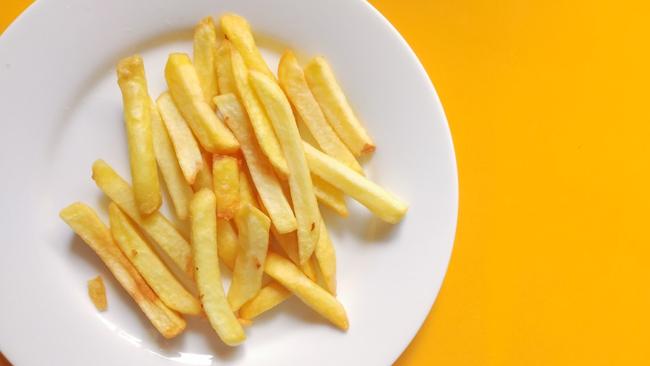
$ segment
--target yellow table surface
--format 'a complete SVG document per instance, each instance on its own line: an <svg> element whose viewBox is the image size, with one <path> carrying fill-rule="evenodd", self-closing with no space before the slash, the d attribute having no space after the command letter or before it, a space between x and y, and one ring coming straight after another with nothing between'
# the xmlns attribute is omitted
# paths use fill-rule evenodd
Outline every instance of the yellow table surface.
<svg viewBox="0 0 650 366"><path fill-rule="evenodd" d="M436 303L421 330L396 365L650 365L650 191L650 1L441 0L402 1L374 0L373 4L393 23L415 50L438 90L450 123L458 161L460 185L460 212L457 236L448 274ZM26 0L2 0L0 8L1 31L31 2Z"/></svg>

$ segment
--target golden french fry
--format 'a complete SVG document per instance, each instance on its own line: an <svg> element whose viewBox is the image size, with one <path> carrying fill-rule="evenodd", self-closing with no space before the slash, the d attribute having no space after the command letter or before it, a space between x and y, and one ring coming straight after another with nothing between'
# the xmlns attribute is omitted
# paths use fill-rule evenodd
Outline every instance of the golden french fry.
<svg viewBox="0 0 650 366"><path fill-rule="evenodd" d="M109 229L101 221L95 212L89 207L81 203L75 203L61 210L60 216L84 241L98 255L125 290L134 300L154 326L165 338L172 338L179 334L185 329L186 323L180 316L170 309L162 302L120 250L114 242Z"/></svg>
<svg viewBox="0 0 650 366"><path fill-rule="evenodd" d="M273 74L261 55L261 54L255 43L250 26L246 19L236 14L229 13L221 16L221 25L223 32L241 54L248 68L262 72L271 78L275 78Z"/></svg>
<svg viewBox="0 0 650 366"><path fill-rule="evenodd" d="M218 253L219 257L226 266L231 270L233 270L239 249L238 236L231 221L223 220L225 219L217 219L217 231Z"/></svg>
<svg viewBox="0 0 650 366"><path fill-rule="evenodd" d="M314 192L319 202L330 208L342 217L347 217L349 213L343 192L312 173L312 181L314 188Z"/></svg>
<svg viewBox="0 0 650 366"><path fill-rule="evenodd" d="M277 244L279 245L290 260L297 264L299 263L298 244L297 233L295 232L281 234L273 227L271 227L271 232Z"/></svg>
<svg viewBox="0 0 650 366"><path fill-rule="evenodd" d="M212 98L218 94L218 86L215 66L217 45L216 29L212 18L208 16L202 19L197 25L194 30L193 41L193 59L197 74L203 93L205 101L214 109Z"/></svg>
<svg viewBox="0 0 650 366"><path fill-rule="evenodd" d="M192 188L185 179L175 153L171 140L155 105L151 103L151 114L154 149L157 163L170 196L175 212L179 219L184 220L187 218L190 200L193 194Z"/></svg>
<svg viewBox="0 0 650 366"><path fill-rule="evenodd" d="M241 149L255 186L262 202L268 212L275 228L281 233L288 233L296 230L297 224L290 205L283 193L280 183L272 168L264 156L255 138L251 124L237 98L232 93L215 97L215 103L224 117L226 123L241 143Z"/></svg>
<svg viewBox="0 0 650 366"><path fill-rule="evenodd" d="M196 177L202 166L202 161L200 149L185 120L180 113L175 105L171 96L168 92L164 92L156 101L159 111L173 145L176 156L186 181L190 184L194 183Z"/></svg>
<svg viewBox="0 0 650 366"><path fill-rule="evenodd" d="M304 274L311 280L316 283L317 283L318 279L317 271L318 265L313 255L312 256L312 257L303 264L299 266Z"/></svg>
<svg viewBox="0 0 650 366"><path fill-rule="evenodd" d="M237 88L233 73L231 59L231 43L227 39L222 41L216 52L215 68L216 70L218 83L219 93L222 94L237 93Z"/></svg>
<svg viewBox="0 0 650 366"><path fill-rule="evenodd" d="M329 237L324 220L321 217L321 230L319 240L316 247L313 258L314 257L322 276L325 287L332 295L336 296L336 256L335 249Z"/></svg>
<svg viewBox="0 0 650 366"><path fill-rule="evenodd" d="M177 107L187 122L204 149L213 153L233 153L239 149L239 144L230 131L216 115L205 100L198 77L197 73L187 54L179 53L173 53L169 55L165 69L165 77L172 97Z"/></svg>
<svg viewBox="0 0 650 366"><path fill-rule="evenodd" d="M202 156L201 168L198 173L195 180L194 184L192 186L194 192L197 192L204 188L212 190L213 188L213 184L211 156L209 153L203 153Z"/></svg>
<svg viewBox="0 0 650 366"><path fill-rule="evenodd" d="M261 288L262 284L263 269L269 242L269 237L270 219L259 210L251 205L246 205L239 210L236 218L239 231L239 251L235 263L232 281L228 294L228 300L232 309L236 311L245 303L256 295Z"/></svg>
<svg viewBox="0 0 650 366"><path fill-rule="evenodd" d="M335 297L312 281L297 267L289 260L273 252L269 252L266 259L265 272L287 289L294 293L304 303L338 327L346 331L349 325L345 310Z"/></svg>
<svg viewBox="0 0 650 366"><path fill-rule="evenodd" d="M362 173L363 171L357 160L328 123L321 109L309 88L304 73L292 51L286 51L280 61L278 68L278 76L279 82L284 91L304 123L323 151L358 172Z"/></svg>
<svg viewBox="0 0 650 366"><path fill-rule="evenodd" d="M253 90L249 80L249 72L240 54L235 48L231 48L231 63L238 94L246 110L259 145L277 173L285 177L289 175L288 166L273 128L261 103Z"/></svg>
<svg viewBox="0 0 650 366"><path fill-rule="evenodd" d="M90 298L97 310L101 311L105 311L107 308L107 300L105 288L104 283L101 276L97 276L87 282L88 290L88 294Z"/></svg>
<svg viewBox="0 0 650 366"><path fill-rule="evenodd" d="M142 217L136 207L133 191L127 182L114 171L107 163L102 160L98 160L93 164L92 171L92 177L98 187L130 217L135 222L141 227L146 234L150 236L178 267L192 278L193 274L191 248L189 244L171 223L158 211L146 216Z"/></svg>
<svg viewBox="0 0 650 366"><path fill-rule="evenodd" d="M330 66L324 58L320 57L314 57L304 69L305 77L313 95L320 106L327 120L339 136L355 156L359 156L365 153L369 153L375 151L375 145L365 129L361 124L354 113L346 97L336 79Z"/></svg>
<svg viewBox="0 0 650 366"><path fill-rule="evenodd" d="M240 200L240 206L243 206L247 204L250 204L257 208L259 208L256 197L256 193L254 192L254 188L251 183L245 169L241 169L239 176Z"/></svg>
<svg viewBox="0 0 650 366"><path fill-rule="evenodd" d="M240 317L247 320L251 320L278 305L288 299L293 294L288 290L275 281L271 281L270 283L262 288L257 295L241 307L239 313Z"/></svg>
<svg viewBox="0 0 650 366"><path fill-rule="evenodd" d="M263 105L272 123L279 140L282 144L285 157L291 172L288 181L298 228L298 248L300 263L307 261L312 254L318 240L319 232L319 211L307 162L305 157L303 145L291 107L280 87L271 79L258 71L251 71L249 76L252 85Z"/></svg>
<svg viewBox="0 0 650 366"><path fill-rule="evenodd" d="M313 174L339 189L365 206L372 212L384 221L391 223L396 223L400 221L406 213L408 209L408 205L370 180L308 144L304 143L305 148L304 150L310 168Z"/></svg>
<svg viewBox="0 0 650 366"><path fill-rule="evenodd" d="M218 251L216 217L216 199L211 190L203 189L195 194L190 206L191 238L196 270L195 276L200 295L201 302L211 325L223 342L228 345L232 346L240 344L245 340L246 336L241 325L238 321L226 298L221 281L218 259Z"/></svg>
<svg viewBox="0 0 650 366"><path fill-rule="evenodd" d="M181 285L149 245L140 235L123 212L118 207L115 203L109 203L109 209L110 229L115 241L125 255L153 290L168 307L181 313L197 315L201 313L200 302Z"/></svg>
<svg viewBox="0 0 650 366"><path fill-rule="evenodd" d="M218 155L213 156L213 180L214 192L217 199L217 214L218 218L229 220L232 219L239 208L240 201L239 182L239 164L236 158L230 156Z"/></svg>
<svg viewBox="0 0 650 366"><path fill-rule="evenodd" d="M162 203L162 199L153 145L153 138L152 134L150 101L142 58L136 55L120 60L117 66L118 83L123 96L125 126L126 125L130 164L136 203L139 211L144 214L149 214L157 210Z"/></svg>

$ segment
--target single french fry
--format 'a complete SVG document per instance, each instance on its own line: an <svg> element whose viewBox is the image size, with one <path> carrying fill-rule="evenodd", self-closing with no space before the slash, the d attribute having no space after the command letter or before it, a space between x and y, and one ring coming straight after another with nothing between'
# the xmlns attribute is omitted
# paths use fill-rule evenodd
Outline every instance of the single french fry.
<svg viewBox="0 0 650 366"><path fill-rule="evenodd" d="M251 205L245 205L237 214L236 220L239 231L239 251L235 263L232 281L228 294L228 300L232 309L236 311L245 303L256 295L262 287L262 277L264 264L268 249L269 237L270 219L259 210Z"/></svg>
<svg viewBox="0 0 650 366"><path fill-rule="evenodd" d="M187 54L179 53L173 53L169 56L165 69L165 77L172 97L177 107L204 149L212 153L233 153L239 149L239 144L232 134L205 101L197 73Z"/></svg>
<svg viewBox="0 0 650 366"><path fill-rule="evenodd" d="M187 218L190 200L193 194L192 188L185 179L174 151L174 149L166 128L163 123L157 109L153 103L151 105L151 114L154 148L157 163L170 196L176 214L179 219L184 220Z"/></svg>
<svg viewBox="0 0 650 366"><path fill-rule="evenodd" d="M321 152L309 144L304 143L305 149L304 149L311 172L325 181L339 189L365 206L378 217L385 221L393 224L399 222L406 213L408 209L408 205L367 178L361 175L329 156Z"/></svg>
<svg viewBox="0 0 650 366"><path fill-rule="evenodd" d="M289 260L273 252L269 252L266 259L265 272L287 289L294 293L300 300L341 329L347 330L349 325L345 310L335 297L312 281L297 267Z"/></svg>
<svg viewBox="0 0 650 366"><path fill-rule="evenodd" d="M347 217L349 213L343 192L312 173L312 180L314 188L314 192L319 202L330 208L340 216Z"/></svg>
<svg viewBox="0 0 650 366"><path fill-rule="evenodd" d="M199 301L190 294L173 275L153 250L137 231L126 216L115 203L109 203L109 209L110 229L115 241L125 255L138 271L153 290L168 307L181 313L196 315L201 313L201 307Z"/></svg>
<svg viewBox="0 0 650 366"><path fill-rule="evenodd" d="M250 204L259 209L259 205L257 203L256 194L247 174L245 169L241 169L239 175L239 181L240 203L240 207L241 207L247 204Z"/></svg>
<svg viewBox="0 0 650 366"><path fill-rule="evenodd" d="M257 47L249 24L246 19L236 14L231 13L221 16L221 25L223 32L241 54L248 68L262 72L271 78L275 77L261 55L260 51Z"/></svg>
<svg viewBox="0 0 650 366"><path fill-rule="evenodd" d="M75 203L61 210L60 216L84 241L101 259L122 286L137 304L158 331L166 338L172 338L181 333L186 328L186 323L180 316L170 309L162 302L120 250L114 242L109 228L104 225L94 211L83 203Z"/></svg>
<svg viewBox="0 0 650 366"><path fill-rule="evenodd" d="M216 214L216 199L211 190L203 189L195 194L190 206L191 238L196 270L195 276L200 295L200 299L210 324L224 343L231 346L237 345L243 342L246 336L242 327L229 305L224 292L220 274L218 259L217 227L215 223L217 219Z"/></svg>
<svg viewBox="0 0 650 366"><path fill-rule="evenodd" d="M239 249L239 240L232 221L228 221L223 219L217 219L217 233L218 251L219 257L222 261L231 271L233 270Z"/></svg>
<svg viewBox="0 0 650 366"><path fill-rule="evenodd" d="M136 55L120 60L117 66L118 83L123 96L125 126L126 126L131 172L136 203L140 213L149 214L157 210L162 203L162 199L153 145L150 108L150 101L142 58Z"/></svg>
<svg viewBox="0 0 650 366"><path fill-rule="evenodd" d="M324 220L321 217L321 230L319 239L313 257L315 260L322 276L325 287L332 295L336 296L337 287L336 282L336 256L335 249L330 239Z"/></svg>
<svg viewBox="0 0 650 366"><path fill-rule="evenodd" d="M283 193L280 183L271 166L263 154L255 138L251 124L237 98L232 93L215 97L215 103L224 117L226 123L241 143L241 149L256 189L264 206L276 229L281 233L288 233L296 230L297 225L296 220L290 205Z"/></svg>
<svg viewBox="0 0 650 366"><path fill-rule="evenodd" d="M299 258L301 264L308 260L312 254L318 240L320 226L318 221L319 213L317 202L314 192L308 165L305 157L303 145L291 107L282 90L272 79L257 71L251 71L249 77L255 91L263 104L279 140L282 144L285 157L291 172L288 179L294 212L296 216L297 224Z"/></svg>
<svg viewBox="0 0 650 366"><path fill-rule="evenodd" d="M238 92L233 73L231 59L231 48L232 46L229 40L225 39L221 43L216 52L215 68L217 75L219 94L227 94L231 93L235 94Z"/></svg>
<svg viewBox="0 0 650 366"><path fill-rule="evenodd" d="M254 132L260 147L263 152L269 160L277 173L284 177L289 175L288 166L273 128L261 103L253 90L249 80L249 72L244 61L239 53L235 48L231 48L231 63L238 94L248 114Z"/></svg>
<svg viewBox="0 0 650 366"><path fill-rule="evenodd" d="M92 302L98 311L105 311L107 308L107 300L105 288L104 283L101 276L97 276L87 282L88 290L88 294Z"/></svg>
<svg viewBox="0 0 650 366"><path fill-rule="evenodd" d="M191 249L190 245L187 241L170 222L158 211L146 216L142 216L137 209L135 202L133 191L127 182L114 171L107 163L102 160L98 160L93 164L92 171L92 177L96 184L104 193L109 198L119 206L121 210L125 213L141 227L146 234L150 236L178 267L192 278L193 272Z"/></svg>
<svg viewBox="0 0 650 366"><path fill-rule="evenodd" d="M360 156L374 151L375 147L374 143L355 115L346 97L336 79L330 66L324 58L320 57L314 57L304 69L305 77L313 95L320 106L327 120L339 136L355 156Z"/></svg>
<svg viewBox="0 0 650 366"><path fill-rule="evenodd" d="M217 42L216 29L212 17L209 16L202 19L197 25L194 30L193 41L193 59L197 74L203 93L205 101L214 109L212 98L218 94L218 86L215 66L216 58Z"/></svg>
<svg viewBox="0 0 650 366"><path fill-rule="evenodd" d="M280 61L278 68L278 76L279 82L301 119L317 142L321 149L329 155L340 161L359 173L363 173L362 168L354 156L328 123L318 103L309 88L304 73L292 51L286 51Z"/></svg>
<svg viewBox="0 0 650 366"><path fill-rule="evenodd" d="M273 308L288 299L292 294L291 292L275 281L271 281L270 283L262 288L257 295L241 307L239 312L239 316L244 319L251 320L257 317L263 313Z"/></svg>
<svg viewBox="0 0 650 366"><path fill-rule="evenodd" d="M236 158L231 156L219 155L213 156L213 180L214 192L217 199L217 214L218 218L229 220L233 218L239 208L240 201L239 174L239 164Z"/></svg>
<svg viewBox="0 0 650 366"><path fill-rule="evenodd" d="M318 279L317 271L318 265L314 256L312 255L306 262L299 266L304 274L311 280L316 283L317 283Z"/></svg>
<svg viewBox="0 0 650 366"><path fill-rule="evenodd" d="M197 192L204 188L212 190L213 188L213 181L211 164L211 157L209 153L203 153L201 159L201 167L192 186L194 192Z"/></svg>
<svg viewBox="0 0 650 366"><path fill-rule="evenodd" d="M190 129L174 103L170 93L164 92L156 101L160 115L161 116L173 145L174 151L186 181L190 184L194 184L196 177L202 166L201 152L197 143Z"/></svg>

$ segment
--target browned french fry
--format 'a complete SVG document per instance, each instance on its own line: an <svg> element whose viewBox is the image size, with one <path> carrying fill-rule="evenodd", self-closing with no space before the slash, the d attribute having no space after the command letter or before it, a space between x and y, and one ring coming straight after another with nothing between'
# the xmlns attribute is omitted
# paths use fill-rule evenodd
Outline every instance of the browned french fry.
<svg viewBox="0 0 650 366"><path fill-rule="evenodd" d="M240 204L239 171L239 164L236 158L231 156L219 155L213 156L213 190L217 199L217 214L218 218L229 220L233 218L238 209Z"/></svg>
<svg viewBox="0 0 650 366"><path fill-rule="evenodd" d="M101 311L105 311L107 308L107 300L104 283L101 276L97 276L87 282L88 288L88 293L90 298L97 310Z"/></svg>
<svg viewBox="0 0 650 366"><path fill-rule="evenodd" d="M202 156L202 160L201 167L192 186L194 192L197 192L204 188L212 190L213 188L213 182L211 157L209 153L203 153Z"/></svg>
<svg viewBox="0 0 650 366"><path fill-rule="evenodd" d="M226 36L233 44L242 55L248 68L262 72L273 79L275 77L261 55L257 47L249 24L246 19L236 14L230 13L221 16L221 27Z"/></svg>
<svg viewBox="0 0 650 366"><path fill-rule="evenodd" d="M237 93L237 88L233 73L231 59L231 43L228 39L222 41L217 50L215 64L219 89L219 93L222 94Z"/></svg>
<svg viewBox="0 0 650 366"><path fill-rule="evenodd" d="M336 296L336 258L335 249L330 239L324 220L321 217L321 233L313 256L320 270L326 288L332 295Z"/></svg>
<svg viewBox="0 0 650 366"><path fill-rule="evenodd" d="M110 232L91 208L81 203L74 203L61 211L60 216L84 241L100 258L110 270L121 285L134 300L154 326L165 338L172 338L179 334L185 329L186 323L180 316L166 306L151 289L133 266L123 254L114 242Z"/></svg>
<svg viewBox="0 0 650 366"><path fill-rule="evenodd" d="M202 19L197 25L194 30L193 45L193 59L197 74L203 93L205 101L214 109L212 98L218 94L218 86L215 66L216 58L217 42L216 29L212 18L208 16Z"/></svg>
<svg viewBox="0 0 650 366"><path fill-rule="evenodd" d="M239 312L239 316L244 319L251 320L278 305L288 299L293 294L288 290L275 281L273 281L262 288L256 296L241 307Z"/></svg>
<svg viewBox="0 0 650 366"><path fill-rule="evenodd" d="M330 208L342 217L347 217L349 213L343 192L312 173L312 180L314 188L314 192L319 202Z"/></svg>

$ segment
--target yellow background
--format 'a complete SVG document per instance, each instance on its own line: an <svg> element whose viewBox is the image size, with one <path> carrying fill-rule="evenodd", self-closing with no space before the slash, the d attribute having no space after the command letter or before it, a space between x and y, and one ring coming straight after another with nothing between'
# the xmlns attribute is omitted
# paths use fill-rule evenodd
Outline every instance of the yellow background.
<svg viewBox="0 0 650 366"><path fill-rule="evenodd" d="M396 365L649 365L650 361L650 181L650 5L648 1L442 0L401 1L373 0L373 4L398 28L420 57L436 87L446 110L455 144L460 176L460 213L456 243L446 280L436 303L420 332ZM25 0L1 0L0 31L30 2Z"/></svg>

